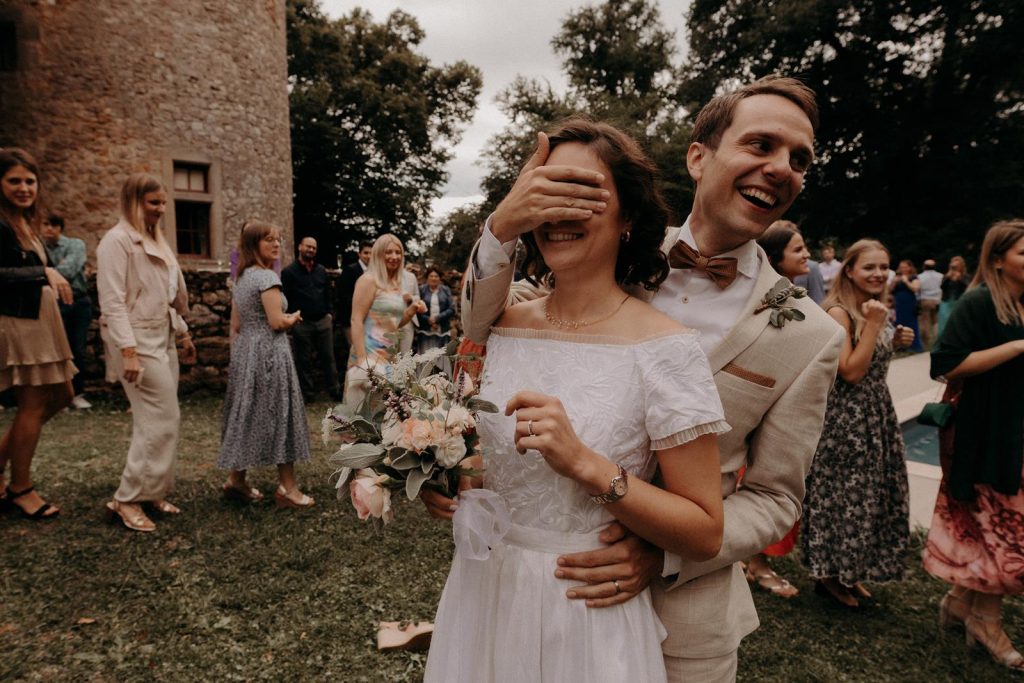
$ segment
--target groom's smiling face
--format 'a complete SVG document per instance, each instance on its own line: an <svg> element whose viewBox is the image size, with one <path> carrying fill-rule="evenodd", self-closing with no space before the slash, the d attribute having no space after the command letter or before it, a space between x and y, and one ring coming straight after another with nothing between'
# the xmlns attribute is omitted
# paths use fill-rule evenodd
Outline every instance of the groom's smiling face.
<svg viewBox="0 0 1024 683"><path fill-rule="evenodd" d="M737 102L731 123L723 132L717 146L696 142L691 144L687 157L688 170L697 184L691 223L695 233L702 233L702 241L722 252L761 236L770 224L783 216L801 191L805 172L813 159L813 128L806 114L794 103L779 95L755 95Z"/></svg>

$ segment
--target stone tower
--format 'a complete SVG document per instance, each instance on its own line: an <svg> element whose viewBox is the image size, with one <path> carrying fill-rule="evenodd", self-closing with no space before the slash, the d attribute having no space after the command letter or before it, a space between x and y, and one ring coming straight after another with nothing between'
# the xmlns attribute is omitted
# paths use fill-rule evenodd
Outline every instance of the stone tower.
<svg viewBox="0 0 1024 683"><path fill-rule="evenodd" d="M0 0L0 146L21 146L35 155L41 164L43 194L48 207L66 217L68 234L86 240L91 259L99 239L117 220L119 187L130 172L146 171L162 177L171 196L164 230L186 268L203 269L225 265L244 221L256 217L282 226L286 241L284 254L291 254L292 186L288 108L285 0Z"/></svg>

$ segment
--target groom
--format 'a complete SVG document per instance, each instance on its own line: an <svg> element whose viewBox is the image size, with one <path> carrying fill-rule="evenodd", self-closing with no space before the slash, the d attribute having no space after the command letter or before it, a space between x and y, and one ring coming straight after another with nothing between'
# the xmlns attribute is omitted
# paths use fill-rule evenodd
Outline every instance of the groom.
<svg viewBox="0 0 1024 683"><path fill-rule="evenodd" d="M567 594L596 608L627 601L651 583L656 609L668 632L663 648L670 681L733 681L736 676L738 643L760 624L739 562L783 537L800 515L805 478L820 435L828 392L835 376L844 332L808 298L786 300L783 305L800 310L805 318L772 325L772 310L755 310L780 279L755 241L772 222L781 218L801 191L805 173L813 159L813 143L818 114L813 92L797 80L770 76L713 99L698 115L685 161L696 186L692 211L681 228L670 228L663 248L674 268L656 293L637 293L683 324L701 331L701 346L708 357L731 430L719 437L725 522L722 552L711 561L693 562L654 548L614 524L605 534L606 549L561 557L557 576L585 582ZM541 134L537 152L525 166L510 193L491 216L474 251L471 271L463 292L463 325L472 341L485 343L490 327L507 305L539 295L536 289L512 283L512 259L519 235L551 222L584 220L606 208L592 172L572 167L544 166L548 153L547 139ZM737 473L746 465L741 484Z"/></svg>

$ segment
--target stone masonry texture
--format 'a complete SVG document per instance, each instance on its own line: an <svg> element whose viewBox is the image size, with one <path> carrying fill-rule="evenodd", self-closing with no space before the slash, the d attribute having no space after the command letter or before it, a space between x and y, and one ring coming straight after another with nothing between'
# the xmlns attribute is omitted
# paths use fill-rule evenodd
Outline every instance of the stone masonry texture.
<svg viewBox="0 0 1024 683"><path fill-rule="evenodd" d="M42 169L42 192L48 207L66 216L68 234L86 240L91 261L100 238L118 219L118 192L126 175L141 170L160 175L170 187L171 160L208 162L219 189L215 225L223 232L211 241L217 246L209 260L226 262L244 221L255 217L280 225L286 238L284 253L291 254L292 214L292 182L288 110L285 0L0 0L0 22L14 22L17 38L17 68L0 72L0 146L23 146L38 158ZM201 268L214 264L182 260L184 268Z"/></svg>

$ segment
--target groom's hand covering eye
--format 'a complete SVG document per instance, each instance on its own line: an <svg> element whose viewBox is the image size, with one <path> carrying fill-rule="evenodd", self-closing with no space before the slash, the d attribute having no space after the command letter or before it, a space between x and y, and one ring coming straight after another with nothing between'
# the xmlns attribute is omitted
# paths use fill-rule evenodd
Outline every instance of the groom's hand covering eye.
<svg viewBox="0 0 1024 683"><path fill-rule="evenodd" d="M539 132L537 150L526 163L509 193L496 208L491 220L491 229L496 238L504 244L546 223L587 220L595 213L601 213L606 208L610 193L599 187L605 177L599 172L571 166L544 166L550 153L550 144L546 134Z"/></svg>

